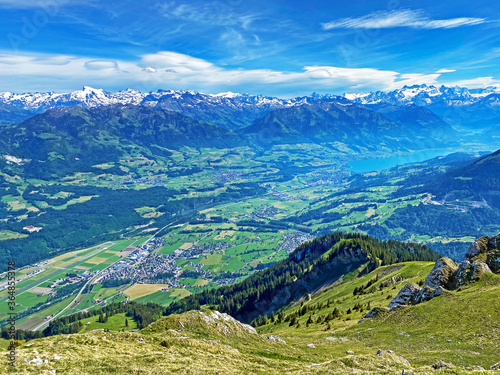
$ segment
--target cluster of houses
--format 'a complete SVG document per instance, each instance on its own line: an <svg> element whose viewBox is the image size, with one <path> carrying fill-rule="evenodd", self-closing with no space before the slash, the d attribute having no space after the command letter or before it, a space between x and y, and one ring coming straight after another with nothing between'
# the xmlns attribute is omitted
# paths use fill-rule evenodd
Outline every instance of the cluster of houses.
<svg viewBox="0 0 500 375"><path fill-rule="evenodd" d="M138 184L157 185L165 185L166 183L166 181L158 179L156 180L154 180L146 178L141 178L143 179L126 179L122 182L127 185L132 184Z"/></svg>
<svg viewBox="0 0 500 375"><path fill-rule="evenodd" d="M342 169L338 170L332 171L325 170L321 170L313 172L310 176L307 182L306 186L329 185L334 186L343 185L347 179L351 174L347 169Z"/></svg>
<svg viewBox="0 0 500 375"><path fill-rule="evenodd" d="M256 210L249 214L248 216L254 219L267 218L271 218L278 214L279 210L275 207L271 205L269 205L265 207L258 210Z"/></svg>
<svg viewBox="0 0 500 375"><path fill-rule="evenodd" d="M199 278L215 282L220 286L234 283L236 276L229 272L221 272L227 277L217 278L209 271L203 270L204 264L198 262L190 261L209 254L220 253L234 245L224 241L212 242L202 245L191 245L188 249L179 248L171 254L157 254L153 252L165 244L166 238L154 238L142 247L136 249L102 273L99 279L93 282L101 282L105 280L128 279L135 283L147 283L166 284L170 287L177 287L181 286L180 280L183 274L183 268L177 264L180 259L188 261L187 265L191 271L196 273ZM285 234L281 242L278 246L278 250L285 250L288 254L302 243L311 240L312 236L306 233L297 231ZM271 206L261 209L260 214L275 214L275 208ZM256 241L263 241L258 236ZM249 239L246 243L252 243Z"/></svg>
<svg viewBox="0 0 500 375"><path fill-rule="evenodd" d="M284 250L288 254L290 253L303 243L311 240L315 237L310 234L298 231L295 231L291 233L286 233L283 235L282 242L278 245L277 250L279 251Z"/></svg>
<svg viewBox="0 0 500 375"><path fill-rule="evenodd" d="M29 232L29 233L38 232L43 228L41 227L30 226L32 225L24 227L23 226L23 230L25 230Z"/></svg>
<svg viewBox="0 0 500 375"><path fill-rule="evenodd" d="M94 282L101 282L105 280L116 279L130 279L136 282L144 282L144 279L151 275L155 275L162 272L171 272L172 265L165 261L169 257L161 254L151 254L165 243L165 238L154 238L141 247L137 248L131 252L123 259L117 262L107 270L103 271L102 276Z"/></svg>
<svg viewBox="0 0 500 375"><path fill-rule="evenodd" d="M83 273L65 277L66 278L59 278L55 280L50 284L49 288L53 288L60 284L74 284L78 283L82 281L88 280L92 277L98 272L96 271L92 272L83 272Z"/></svg>
<svg viewBox="0 0 500 375"><path fill-rule="evenodd" d="M242 172L234 171L228 171L220 172L222 171L217 171L213 174L212 179L214 183L224 184L242 177Z"/></svg>

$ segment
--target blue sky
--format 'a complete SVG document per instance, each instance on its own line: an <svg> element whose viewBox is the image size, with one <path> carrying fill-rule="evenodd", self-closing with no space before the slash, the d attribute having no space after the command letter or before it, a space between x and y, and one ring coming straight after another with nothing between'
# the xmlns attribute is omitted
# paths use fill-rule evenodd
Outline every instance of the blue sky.
<svg viewBox="0 0 500 375"><path fill-rule="evenodd" d="M8 0L0 0L0 91L26 92L31 91L72 91L87 85L113 91L130 88L144 91L162 89L187 89L210 93L230 91L287 97L315 93L363 92L377 90L389 90L412 84L459 85L473 88L500 85L500 5L492 0L416 1L393 0L377 1L358 0L344 1L247 1L239 0L193 1Z"/></svg>

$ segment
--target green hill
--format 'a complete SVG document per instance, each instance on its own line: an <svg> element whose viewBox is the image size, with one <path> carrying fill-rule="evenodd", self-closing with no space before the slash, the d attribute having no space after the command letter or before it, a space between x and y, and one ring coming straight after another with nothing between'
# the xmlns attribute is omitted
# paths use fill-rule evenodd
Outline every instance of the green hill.
<svg viewBox="0 0 500 375"><path fill-rule="evenodd" d="M411 148L413 144L412 138L404 127L391 121L383 115L365 108L352 105L345 106L334 103L320 103L312 105L305 105L275 110L263 117L254 121L251 125L239 131L258 144L264 146L279 144L314 143L337 142L355 150L366 149L386 149L390 150Z"/></svg>
<svg viewBox="0 0 500 375"><path fill-rule="evenodd" d="M282 307L293 301L313 292L319 290L342 280L349 271L361 267L365 273L379 266L413 260L435 260L439 257L437 253L425 246L395 241L380 241L371 237L352 233L333 233L311 241L301 245L285 259L264 270L259 272L239 283L221 288L203 291L202 293L193 295L171 304L167 309L167 313L177 313L196 309L203 305L210 305L222 312L227 313L243 321L248 322L261 315L276 312Z"/></svg>
<svg viewBox="0 0 500 375"><path fill-rule="evenodd" d="M184 146L197 148L204 147L235 147L245 143L240 137L229 130L206 123L199 122L175 112L140 106L126 105L128 106L108 106L90 109L72 107L53 109L29 119L13 127L7 128L0 132L0 152L26 161L23 169L28 177L46 179L63 176L75 172L89 172L93 165L119 161L123 156L135 153L139 150L149 155L167 156L171 153L167 149L177 149ZM119 174L124 172L118 169L114 172Z"/></svg>
<svg viewBox="0 0 500 375"><path fill-rule="evenodd" d="M459 291L450 292L418 305L397 309L374 319L357 322L368 311L367 306L385 306L389 301L388 296L393 296L409 281L419 282L433 268L434 262L406 262L377 268L370 273L355 277L361 269L353 270L340 282L313 295L308 299L285 308L280 316L257 328L257 332L227 315L210 310L194 311L162 318L141 331L129 332L106 332L100 331L83 334L62 335L33 340L17 348L17 369L8 371L4 345L0 363L3 373L31 374L35 373L80 374L138 373L221 374L401 374L404 370L406 374L451 374L492 373L481 369L488 369L498 362L499 344L496 331L500 315L500 276L489 273L479 281ZM325 322L323 318L336 309L341 312L338 316ZM298 315L296 324L292 326L285 316ZM23 358L30 361L38 357L43 364L29 364ZM437 371L432 367L442 361L445 367ZM304 315L299 310L308 310ZM307 323L310 317L314 322Z"/></svg>

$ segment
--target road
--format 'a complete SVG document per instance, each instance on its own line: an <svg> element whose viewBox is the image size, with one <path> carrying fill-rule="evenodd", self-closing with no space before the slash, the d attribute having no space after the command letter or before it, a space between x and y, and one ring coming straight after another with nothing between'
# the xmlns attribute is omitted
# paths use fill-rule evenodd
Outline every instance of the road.
<svg viewBox="0 0 500 375"><path fill-rule="evenodd" d="M62 270L65 270L76 265L77 264L82 262L98 254L112 246L116 245L117 244L113 242L108 246L95 252L90 255L75 262L65 267L61 268L58 269L48 275L43 277L43 278L36 280L29 284L21 288L17 289L16 290L16 295L22 294L19 292L22 292L34 286L43 282L47 279L54 275ZM0 302L8 297L8 295L0 298ZM94 246L97 247L102 245L97 245L99 246Z"/></svg>
<svg viewBox="0 0 500 375"><path fill-rule="evenodd" d="M123 259L119 259L102 270L97 272L92 278L88 280L80 290L73 300L65 307L51 318L43 322L34 328L33 331L37 331L42 329L52 321L62 314L75 303L75 302L80 296L88 285L94 280L102 273L106 270L111 267L116 263ZM155 237L159 233L164 229L174 224L175 222L165 226L159 230L143 243L141 247L145 245ZM81 261L75 262L80 263Z"/></svg>

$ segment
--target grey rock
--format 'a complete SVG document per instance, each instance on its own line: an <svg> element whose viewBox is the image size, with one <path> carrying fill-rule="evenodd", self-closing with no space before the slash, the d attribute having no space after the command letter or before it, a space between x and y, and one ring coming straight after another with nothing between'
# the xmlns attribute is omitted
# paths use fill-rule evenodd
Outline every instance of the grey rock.
<svg viewBox="0 0 500 375"><path fill-rule="evenodd" d="M464 257L465 260L469 260L473 258L481 253L481 247L478 241L475 241L469 248Z"/></svg>
<svg viewBox="0 0 500 375"><path fill-rule="evenodd" d="M442 294L443 294L444 290L443 287L438 287L434 289L428 286L424 286L415 296L413 300L412 299L413 304L417 304L431 299Z"/></svg>
<svg viewBox="0 0 500 375"><path fill-rule="evenodd" d="M309 348L314 348L312 349L316 348L314 344L310 343L312 344L309 344L305 345Z"/></svg>
<svg viewBox="0 0 500 375"><path fill-rule="evenodd" d="M42 359L38 356L35 357L35 358L27 362L30 364L41 365L43 364L43 363Z"/></svg>
<svg viewBox="0 0 500 375"><path fill-rule="evenodd" d="M376 354L377 357L379 357L383 354L387 353L388 354L392 354L395 352L391 350L384 350L386 351L379 349Z"/></svg>
<svg viewBox="0 0 500 375"><path fill-rule="evenodd" d="M439 362L433 364L432 367L435 369L447 368L451 368L451 365L446 363L446 362L440 360Z"/></svg>
<svg viewBox="0 0 500 375"><path fill-rule="evenodd" d="M410 362L405 358L401 356L398 356L399 359L403 362L404 362L405 365L410 365Z"/></svg>
<svg viewBox="0 0 500 375"><path fill-rule="evenodd" d="M472 264L473 272L473 276L472 274L473 279L478 279L486 272L492 272L490 268L486 263L478 261L474 261Z"/></svg>
<svg viewBox="0 0 500 375"><path fill-rule="evenodd" d="M452 284L452 280L458 266L454 261L446 257L441 257L436 263L434 267L426 278L425 281L424 286L434 289L439 287L443 287L449 289Z"/></svg>
<svg viewBox="0 0 500 375"><path fill-rule="evenodd" d="M285 340L282 339L276 336L270 335L271 336L267 336L267 340L275 342L280 342L278 343L286 344Z"/></svg>
<svg viewBox="0 0 500 375"><path fill-rule="evenodd" d="M349 350L345 353L350 354L354 354L354 351L350 350Z"/></svg>
<svg viewBox="0 0 500 375"><path fill-rule="evenodd" d="M403 287L393 300L389 303L388 308L391 309L398 306L402 306L406 305L411 304L415 297L420 291L420 289L417 284L412 283L408 283Z"/></svg>

